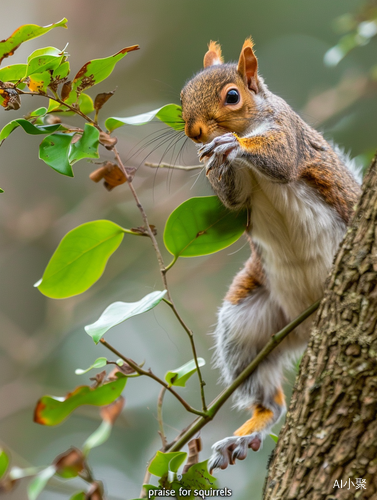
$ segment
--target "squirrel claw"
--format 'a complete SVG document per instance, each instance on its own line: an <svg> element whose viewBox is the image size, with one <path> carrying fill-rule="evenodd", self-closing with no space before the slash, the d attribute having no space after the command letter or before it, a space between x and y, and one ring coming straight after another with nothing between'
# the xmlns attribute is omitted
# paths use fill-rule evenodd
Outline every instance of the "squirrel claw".
<svg viewBox="0 0 377 500"><path fill-rule="evenodd" d="M226 469L230 465L234 465L237 459L239 460L243 460L247 457L248 449L252 449L254 451L258 451L261 446L262 441L262 437L259 432L255 432L245 436L234 436L226 438L216 443L212 447L213 453L209 461L208 466L210 473L215 469Z"/></svg>

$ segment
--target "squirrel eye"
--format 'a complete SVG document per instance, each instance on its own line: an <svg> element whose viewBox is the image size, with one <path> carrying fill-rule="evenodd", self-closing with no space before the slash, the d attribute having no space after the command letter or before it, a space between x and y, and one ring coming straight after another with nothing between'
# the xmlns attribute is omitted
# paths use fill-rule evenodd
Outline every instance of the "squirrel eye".
<svg viewBox="0 0 377 500"><path fill-rule="evenodd" d="M225 104L236 104L239 102L240 98L239 92L235 89L232 89L227 92L225 100Z"/></svg>

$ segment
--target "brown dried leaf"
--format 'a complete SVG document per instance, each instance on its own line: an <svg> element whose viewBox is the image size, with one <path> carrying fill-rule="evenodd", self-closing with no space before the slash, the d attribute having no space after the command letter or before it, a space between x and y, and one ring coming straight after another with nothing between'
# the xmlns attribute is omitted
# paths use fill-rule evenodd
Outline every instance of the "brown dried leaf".
<svg viewBox="0 0 377 500"><path fill-rule="evenodd" d="M115 187L122 184L126 182L126 178L119 166L113 163L109 162L105 162L102 167L91 173L89 177L95 182L99 182L100 180L104 179L104 186L110 191ZM126 168L127 173L132 180L133 173L137 170L132 168Z"/></svg>
<svg viewBox="0 0 377 500"><path fill-rule="evenodd" d="M18 110L21 106L21 102L20 97L13 83L9 82L0 82L0 95L3 100L0 105L6 110Z"/></svg>
<svg viewBox="0 0 377 500"><path fill-rule="evenodd" d="M184 467L182 473L184 474L189 470L191 466L198 463L199 461L199 454L202 449L202 442L200 437L192 440L188 443L189 453L189 454L187 462Z"/></svg>
<svg viewBox="0 0 377 500"><path fill-rule="evenodd" d="M123 396L120 396L119 398L109 405L102 407L100 411L101 418L105 421L111 423L109 424L113 425L120 414L121 413L125 403L125 400Z"/></svg>
<svg viewBox="0 0 377 500"><path fill-rule="evenodd" d="M98 482L93 482L91 485L90 489L88 491L86 496L86 500L102 500L104 499L103 494L103 489L102 485Z"/></svg>
<svg viewBox="0 0 377 500"><path fill-rule="evenodd" d="M116 144L118 141L119 140L115 137L112 137L108 134L102 131L100 132L99 141L100 143L109 150L113 149L113 148Z"/></svg>
<svg viewBox="0 0 377 500"><path fill-rule="evenodd" d="M108 92L98 94L95 98L94 105L94 109L95 109L97 113L107 101L114 95L115 91L115 90Z"/></svg>
<svg viewBox="0 0 377 500"><path fill-rule="evenodd" d="M0 481L0 494L10 492L17 484L19 480L12 480L7 476Z"/></svg>
<svg viewBox="0 0 377 500"><path fill-rule="evenodd" d="M96 387L102 384L105 380L107 376L107 372L106 371L102 371L102 372L96 374L95 377L90 378L91 381L92 379L95 383L94 382L93 387Z"/></svg>
<svg viewBox="0 0 377 500"><path fill-rule="evenodd" d="M71 91L72 87L72 81L68 81L64 83L61 90L61 98L64 102L67 99Z"/></svg>
<svg viewBox="0 0 377 500"><path fill-rule="evenodd" d="M68 450L54 459L54 464L56 468L56 473L61 476L66 478L75 477L84 469L85 462L85 458L82 452L78 449L73 447Z"/></svg>

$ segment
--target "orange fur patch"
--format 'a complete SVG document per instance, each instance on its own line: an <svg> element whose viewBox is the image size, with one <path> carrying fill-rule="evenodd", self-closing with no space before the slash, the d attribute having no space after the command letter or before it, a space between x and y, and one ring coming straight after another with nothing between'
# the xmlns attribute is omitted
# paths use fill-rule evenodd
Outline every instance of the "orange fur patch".
<svg viewBox="0 0 377 500"><path fill-rule="evenodd" d="M253 251L252 255L246 263L244 267L235 277L225 297L226 300L235 305L236 305L250 294L255 289L264 283L264 276L261 262L255 251Z"/></svg>
<svg viewBox="0 0 377 500"><path fill-rule="evenodd" d="M285 397L284 393L281 388L279 388L274 398L275 403L279 405L279 406L283 406L285 402Z"/></svg>
<svg viewBox="0 0 377 500"><path fill-rule="evenodd" d="M261 405L256 405L252 418L248 420L238 429L234 433L234 435L239 436L243 436L251 434L262 430L266 427L273 416L273 411L268 409Z"/></svg>
<svg viewBox="0 0 377 500"><path fill-rule="evenodd" d="M242 49L243 51L246 47L250 47L252 50L254 46L254 43L251 36L247 38L244 43Z"/></svg>

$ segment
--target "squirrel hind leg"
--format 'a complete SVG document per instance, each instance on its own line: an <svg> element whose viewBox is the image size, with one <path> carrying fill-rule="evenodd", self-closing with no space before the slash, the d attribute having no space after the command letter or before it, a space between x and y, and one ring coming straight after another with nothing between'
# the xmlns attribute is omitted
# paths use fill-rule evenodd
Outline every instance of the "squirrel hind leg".
<svg viewBox="0 0 377 500"><path fill-rule="evenodd" d="M276 391L272 399L264 404L259 403L252 406L253 413L252 418L246 421L240 428L236 430L233 436L224 439L214 444L212 447L213 452L208 465L210 472L217 468L226 469L228 465L233 465L237 459L242 460L246 458L249 448L256 452L260 449L265 437L269 432L272 426L277 423L286 410L285 398L282 390L280 386Z"/></svg>

